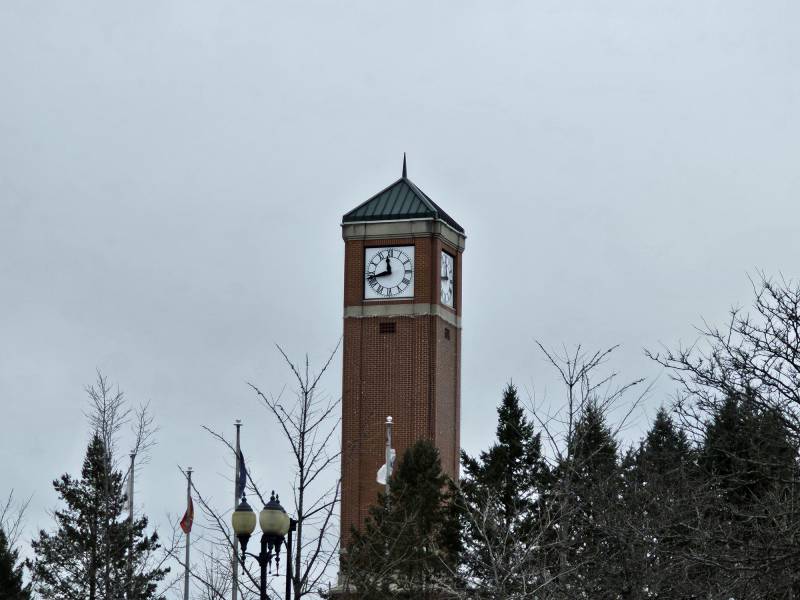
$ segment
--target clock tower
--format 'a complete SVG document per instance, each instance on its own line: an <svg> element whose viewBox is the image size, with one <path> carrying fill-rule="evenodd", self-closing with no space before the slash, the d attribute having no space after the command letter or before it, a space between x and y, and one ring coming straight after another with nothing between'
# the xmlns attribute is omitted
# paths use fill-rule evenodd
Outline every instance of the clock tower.
<svg viewBox="0 0 800 600"><path fill-rule="evenodd" d="M438 447L444 471L453 478L458 477L460 442L460 385L462 258L466 237L463 228L408 178L404 159L402 177L343 216L342 233L345 244L342 421L342 482L341 515L342 549L349 543L351 527L360 528L381 489L375 474L385 460L385 417L393 416L393 444L399 458L417 439L428 438Z"/></svg>

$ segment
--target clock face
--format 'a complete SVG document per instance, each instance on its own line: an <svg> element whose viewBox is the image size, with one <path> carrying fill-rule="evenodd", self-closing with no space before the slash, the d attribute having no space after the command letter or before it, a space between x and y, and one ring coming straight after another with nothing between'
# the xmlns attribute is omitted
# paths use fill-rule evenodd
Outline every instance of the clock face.
<svg viewBox="0 0 800 600"><path fill-rule="evenodd" d="M450 307L454 307L454 257L445 252L442 252L440 262L441 266L440 277L440 300L442 304Z"/></svg>
<svg viewBox="0 0 800 600"><path fill-rule="evenodd" d="M414 294L414 246L401 246L399 247L378 247L365 249L365 276L364 299L412 298Z"/></svg>

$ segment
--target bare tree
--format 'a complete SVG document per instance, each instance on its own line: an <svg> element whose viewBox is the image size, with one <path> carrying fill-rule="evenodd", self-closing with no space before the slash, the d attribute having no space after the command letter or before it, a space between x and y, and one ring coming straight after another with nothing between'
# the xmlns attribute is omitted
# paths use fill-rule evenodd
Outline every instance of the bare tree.
<svg viewBox="0 0 800 600"><path fill-rule="evenodd" d="M615 509L617 492L617 436L627 425L630 417L649 392L650 386L642 386L644 379L637 379L624 383L617 383L618 372L603 372L603 368L618 346L588 353L579 345L572 350L562 349L561 353L549 350L537 340L537 345L549 364L556 370L563 385L563 399L554 411L531 396L530 411L548 442L555 481L543 502L553 541L547 548L555 559L548 564L552 577L549 593L570 597L581 589L590 596L596 593L597 581L587 581L586 573L590 573L589 579L598 579L591 573L600 563L621 569L617 561L622 551L621 545L617 543L618 513ZM607 428L605 443L597 443L596 435L606 428L606 420L615 410L620 412ZM612 572L610 568L601 572L605 574Z"/></svg>
<svg viewBox="0 0 800 600"><path fill-rule="evenodd" d="M753 300L750 309L732 308L726 323L719 328L704 321L695 343L672 350L647 351L648 356L666 368L679 389L674 409L687 433L691 434L701 452L700 475L692 490L696 515L685 532L683 561L707 576L709 586L736 597L762 597L789 598L800 597L800 581L796 567L800 558L800 474L797 461L800 444L800 283L780 277L774 280L761 273L751 281ZM727 438L720 438L718 432L728 430Z"/></svg>
<svg viewBox="0 0 800 600"><path fill-rule="evenodd" d="M520 513L521 517L531 519L532 526L521 529L507 526L509 514L501 514L493 490L485 490L484 497L477 502L465 502L462 497L456 495L456 505L474 536L474 541L481 545L481 552L472 553L472 562L463 564L459 573L442 581L442 587L458 598L525 600L545 600L559 598L558 581L559 572L548 560L558 548L559 540L553 533L560 527L559 520L563 518L563 510L553 511L544 502L534 516Z"/></svg>
<svg viewBox="0 0 800 600"><path fill-rule="evenodd" d="M341 421L340 398L327 395L322 389L322 381L340 347L338 343L317 373L312 373L308 355L301 366L291 360L281 347L276 347L292 374L296 388L291 398L284 391L275 395L263 391L253 383L249 384L280 429L293 458L292 508L286 507L297 523L293 538L293 555L291 559L291 590L295 600L317 594L332 574L331 570L338 558L338 525L337 510L340 492L338 461L340 454L339 426ZM213 545L227 548L228 554L232 551L230 527L226 515L229 511L215 508L193 484L195 494L206 517L203 539L209 546L199 551L203 564L201 577L195 564L191 571L196 583L209 598L227 597L232 583L231 560L210 549ZM238 589L243 600L258 592L258 575L242 560L243 577L239 578ZM260 490L252 469L248 468L247 491L265 505L269 498L269 492ZM209 434L228 449L235 461L235 445L224 435L208 427L204 427ZM171 551L175 560L181 560L173 547ZM192 548L198 548L201 544L195 543Z"/></svg>
<svg viewBox="0 0 800 600"><path fill-rule="evenodd" d="M157 429L147 403L132 407L119 387L114 388L106 376L98 370L95 383L86 387L86 391L89 398L89 407L85 414L92 430L99 435L105 446L112 462L110 466L118 469L121 456L119 448L121 437L125 429L129 429L130 452L138 456L138 465L146 464L149 459L149 452L155 444L155 436Z"/></svg>
<svg viewBox="0 0 800 600"><path fill-rule="evenodd" d="M549 364L555 369L563 386L563 404L559 401L561 407L553 411L547 408L532 395L529 409L544 432L549 443L552 455L557 461L566 459L574 439L576 422L587 406L594 405L601 413L606 414L615 409L626 399L626 394L644 383L643 377L626 383L617 384L618 372L600 373L601 369L620 346L616 345L603 350L588 352L579 344L569 351L565 346L560 353L548 349L537 339L536 344ZM615 436L626 426L631 415L650 391L650 386L649 385L624 407L625 411L612 432Z"/></svg>
<svg viewBox="0 0 800 600"><path fill-rule="evenodd" d="M129 454L138 458L138 462L131 465L145 465L149 460L149 452L155 444L155 435L157 429L147 403L132 407L119 387L114 388L105 375L98 369L95 382L85 388L89 399L89 406L85 413L91 429L102 441L105 449L105 491L102 507L103 516L101 523L104 545L107 553L110 546L109 532L111 528L111 505L114 501L110 489L111 475L113 471L120 469L122 453L119 448L124 432L128 430L127 439L131 442ZM111 563L107 554L104 564L104 590L106 599L111 597ZM130 466L126 469L125 482L135 475ZM128 580L133 577L133 564L128 564ZM134 512L131 505L131 518Z"/></svg>
<svg viewBox="0 0 800 600"><path fill-rule="evenodd" d="M330 481L332 473L337 469L341 451L338 436L341 417L339 410L341 399L329 396L320 390L320 382L338 351L338 342L318 373L311 375L308 354L301 369L287 355L281 347L276 346L293 375L297 386L294 403L285 401L282 394L275 396L263 393L257 386L250 384L267 409L279 424L294 457L294 474L293 497L297 526L293 561L292 586L295 600L318 591L331 565L335 563L338 552L338 534L336 515L340 494L340 477L336 476Z"/></svg>
<svg viewBox="0 0 800 600"><path fill-rule="evenodd" d="M217 510L204 495L193 479L192 484L192 496L204 519L195 518L192 530L192 546L194 559L189 570L190 574L191 596L209 600L226 600L230 597L233 584L233 574L231 562L231 528L225 512ZM162 547L164 557L179 566L179 575L174 578L171 588L176 598L183 598L183 573L186 567L184 550L186 537L178 525L179 517L168 516L168 520L172 525L169 538ZM241 563L243 577L239 577L237 589L241 600L252 600L258 597L258 572L250 569L247 561ZM262 493L251 483L249 487L250 491L260 498ZM271 594L280 595L270 586ZM185 471L180 469L185 478Z"/></svg>
<svg viewBox="0 0 800 600"><path fill-rule="evenodd" d="M738 307L730 309L728 322L722 328L705 323L697 329L700 339L689 347L679 346L675 351L665 348L659 352L646 350L646 355L667 368L674 381L678 383L680 392L677 408L685 426L695 433L701 433L704 421L728 396L749 395L758 408L777 414L798 442L800 439L800 283L782 278L772 280L760 272L757 281L751 278L754 300L749 313Z"/></svg>
<svg viewBox="0 0 800 600"><path fill-rule="evenodd" d="M33 496L18 501L15 497L15 491L12 489L9 493L4 503L0 504L0 529L5 533L9 550L15 549L22 535L25 524L25 515Z"/></svg>

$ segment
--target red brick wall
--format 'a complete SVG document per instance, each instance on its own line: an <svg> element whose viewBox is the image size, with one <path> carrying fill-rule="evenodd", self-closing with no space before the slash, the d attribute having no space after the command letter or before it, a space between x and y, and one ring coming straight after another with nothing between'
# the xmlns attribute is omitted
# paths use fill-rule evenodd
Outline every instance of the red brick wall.
<svg viewBox="0 0 800 600"><path fill-rule="evenodd" d="M457 477L459 472L460 429L460 352L461 330L439 318L434 320L436 345L435 384L435 406L434 425L435 429L434 440L441 453L442 466L451 477ZM449 339L445 334L449 331Z"/></svg>
<svg viewBox="0 0 800 600"><path fill-rule="evenodd" d="M381 490L375 479L377 471L385 460L385 418L391 414L394 420L393 441L398 457L419 438L432 439L440 450L444 470L454 477L458 475L460 412L460 329L436 315L383 317L345 318L343 345L342 440L342 497L341 508L342 548L347 546L351 526L360 527ZM344 303L346 307L373 304L439 303L439 254L443 245L440 240L427 237L363 241L347 239L345 248ZM363 301L364 247L396 245L415 245L415 299L387 301ZM460 254L450 247L450 252L456 255L456 313L460 314L460 283L461 269ZM379 333L379 323L395 322L395 333ZM450 330L450 339L445 339L445 328Z"/></svg>

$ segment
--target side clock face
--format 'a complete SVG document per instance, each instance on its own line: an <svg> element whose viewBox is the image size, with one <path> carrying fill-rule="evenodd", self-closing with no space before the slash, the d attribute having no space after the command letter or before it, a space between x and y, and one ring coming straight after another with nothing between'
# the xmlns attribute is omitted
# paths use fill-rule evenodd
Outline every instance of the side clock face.
<svg viewBox="0 0 800 600"><path fill-rule="evenodd" d="M441 267L440 276L440 300L442 304L450 307L454 306L454 257L446 252L442 252L440 262Z"/></svg>
<svg viewBox="0 0 800 600"><path fill-rule="evenodd" d="M401 246L399 247L381 247L365 249L365 276L364 295L365 299L410 298L414 296L414 246Z"/></svg>

